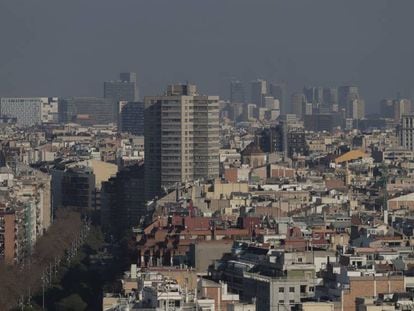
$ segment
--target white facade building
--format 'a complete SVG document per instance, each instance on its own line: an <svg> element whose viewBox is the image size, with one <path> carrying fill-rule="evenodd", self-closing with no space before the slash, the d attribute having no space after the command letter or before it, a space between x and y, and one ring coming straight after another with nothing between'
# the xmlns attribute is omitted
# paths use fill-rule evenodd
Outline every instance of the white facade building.
<svg viewBox="0 0 414 311"><path fill-rule="evenodd" d="M0 115L14 117L17 119L17 125L23 127L32 126L47 123L53 123L58 121L58 97L53 97L49 98L45 97L36 97L34 98L1 98L0 103Z"/></svg>

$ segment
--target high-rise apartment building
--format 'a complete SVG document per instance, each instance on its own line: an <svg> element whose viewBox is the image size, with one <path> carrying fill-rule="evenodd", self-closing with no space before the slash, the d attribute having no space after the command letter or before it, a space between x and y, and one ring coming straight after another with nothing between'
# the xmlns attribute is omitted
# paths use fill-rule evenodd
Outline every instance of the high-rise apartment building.
<svg viewBox="0 0 414 311"><path fill-rule="evenodd" d="M287 100L287 88L286 83L281 83L271 82L273 83L269 83L268 91L269 95L270 95L276 99L279 100L280 109L280 113L283 114L289 113L288 109Z"/></svg>
<svg viewBox="0 0 414 311"><path fill-rule="evenodd" d="M104 98L111 99L117 102L120 101L128 101L133 102L138 101L138 91L136 81L136 73L128 72L130 73L120 73L120 80L116 81L110 81L104 82Z"/></svg>
<svg viewBox="0 0 414 311"><path fill-rule="evenodd" d="M85 126L100 125L108 124L117 122L118 108L117 104L114 100L110 99L91 97L72 97L74 98L62 99L59 103L59 121L63 123L77 123Z"/></svg>
<svg viewBox="0 0 414 311"><path fill-rule="evenodd" d="M219 96L198 95L195 85L183 84L169 85L165 96L145 97L145 121L144 125L145 141L145 163L146 195L149 200L158 194L163 187L170 187L183 182L205 178L216 178L219 174Z"/></svg>
<svg viewBox="0 0 414 311"><path fill-rule="evenodd" d="M140 102L130 102L120 101L119 104L118 127L118 131L140 136L144 135L144 103Z"/></svg>
<svg viewBox="0 0 414 311"><path fill-rule="evenodd" d="M16 118L16 125L24 127L50 123L56 123L58 120L58 97L53 97L49 98L45 97L38 97L34 98L1 98L0 103L0 115L9 117Z"/></svg>
<svg viewBox="0 0 414 311"><path fill-rule="evenodd" d="M244 103L246 99L245 96L245 89L243 83L239 81L231 81L230 86L230 102L233 103Z"/></svg>
<svg viewBox="0 0 414 311"><path fill-rule="evenodd" d="M414 145L413 141L414 137L414 115L410 114L408 115L402 115L399 131L400 145L406 149L409 150L414 150Z"/></svg>
<svg viewBox="0 0 414 311"><path fill-rule="evenodd" d="M61 205L64 207L73 207L85 209L92 209L95 205L95 175L90 167L71 167L66 170L62 173L59 186L61 191Z"/></svg>
<svg viewBox="0 0 414 311"><path fill-rule="evenodd" d="M251 84L251 102L257 106L257 108L259 108L263 107L263 98L267 93L267 83L265 80L257 79L259 80L252 81Z"/></svg>
<svg viewBox="0 0 414 311"><path fill-rule="evenodd" d="M108 181L102 183L101 200L101 208L102 226L111 228L114 233L120 234L129 229L135 226L139 225L141 219L147 215L146 204L144 194L144 166L141 164L136 164L124 168L117 173L116 176L111 177Z"/></svg>
<svg viewBox="0 0 414 311"><path fill-rule="evenodd" d="M306 141L304 128L302 123L294 120L289 120L290 115L285 115L279 124L273 127L265 128L261 133L259 141L263 151L272 153L275 152L283 152L286 156L291 157L297 155L306 155L308 152L308 147Z"/></svg>

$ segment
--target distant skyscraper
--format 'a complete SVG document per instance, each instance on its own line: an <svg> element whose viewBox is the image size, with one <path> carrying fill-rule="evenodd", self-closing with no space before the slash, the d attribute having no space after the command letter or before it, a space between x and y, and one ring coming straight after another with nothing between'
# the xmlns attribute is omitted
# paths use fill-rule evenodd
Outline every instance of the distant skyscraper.
<svg viewBox="0 0 414 311"><path fill-rule="evenodd" d="M125 73L120 73L120 80L126 82L131 82L136 83L137 81L136 77L136 73L132 72L123 72Z"/></svg>
<svg viewBox="0 0 414 311"><path fill-rule="evenodd" d="M170 187L178 183L205 178L216 178L219 174L219 97L199 95L195 85L180 85L169 85L166 95L162 96L145 97L145 162L146 196L149 200L157 195L163 187Z"/></svg>
<svg viewBox="0 0 414 311"><path fill-rule="evenodd" d="M136 73L120 73L120 80L116 81L110 81L104 82L104 98L111 99L115 100L116 102L121 101L128 101L133 102L138 101L138 91L136 81Z"/></svg>
<svg viewBox="0 0 414 311"><path fill-rule="evenodd" d="M245 91L243 83L239 81L232 81L230 85L230 102L233 103L244 103L245 101Z"/></svg>
<svg viewBox="0 0 414 311"><path fill-rule="evenodd" d="M36 98L1 98L0 103L0 115L9 117L16 118L16 125L24 127L38 125L48 123L53 123L58 122L58 98L54 97L50 98L44 97L40 97Z"/></svg>
<svg viewBox="0 0 414 311"><path fill-rule="evenodd" d="M303 92L308 103L317 104L322 104L323 100L323 88L319 87L304 87Z"/></svg>
<svg viewBox="0 0 414 311"><path fill-rule="evenodd" d="M250 104L245 104L243 108L243 120L246 121L251 121L257 118L258 116L258 110L256 105L254 104L248 103Z"/></svg>
<svg viewBox="0 0 414 311"><path fill-rule="evenodd" d="M365 117L365 101L361 99L354 99L348 103L347 112L347 117L355 120L359 120Z"/></svg>
<svg viewBox="0 0 414 311"><path fill-rule="evenodd" d="M119 132L124 132L140 136L144 135L144 103L140 102L130 102L120 101L119 104L118 129Z"/></svg>
<svg viewBox="0 0 414 311"><path fill-rule="evenodd" d="M337 108L338 102L338 89L336 88L324 88L323 91L323 103L322 103L324 107L329 107L330 109L328 110L333 111L338 110L338 106Z"/></svg>
<svg viewBox="0 0 414 311"><path fill-rule="evenodd" d="M263 107L263 98L267 93L267 82L264 80L257 79L259 80L252 81L251 84L251 102L257 106L257 108L259 108Z"/></svg>
<svg viewBox="0 0 414 311"><path fill-rule="evenodd" d="M269 110L280 110L280 101L272 96L264 96L264 108L265 108Z"/></svg>
<svg viewBox="0 0 414 311"><path fill-rule="evenodd" d="M339 108L340 110L345 109L345 111L348 107L350 102L351 102L356 99L360 99L359 88L356 86L342 86L338 88L338 102Z"/></svg>
<svg viewBox="0 0 414 311"><path fill-rule="evenodd" d="M59 121L63 123L77 123L82 125L89 126L98 124L103 125L112 123L116 124L117 122L118 111L117 104L114 100L110 99L91 97L72 97L74 98L62 99L59 103Z"/></svg>
<svg viewBox="0 0 414 311"><path fill-rule="evenodd" d="M304 111L304 115L311 115L313 114L313 110L314 104L309 102L306 102L305 105Z"/></svg>
<svg viewBox="0 0 414 311"><path fill-rule="evenodd" d="M401 119L403 115L407 115L412 113L413 111L412 104L411 100L407 99L396 99L398 100L394 100L394 120L395 122L399 122Z"/></svg>
<svg viewBox="0 0 414 311"><path fill-rule="evenodd" d="M292 113L296 115L299 119L304 113L304 107L306 102L305 95L302 93L293 93L291 99Z"/></svg>
<svg viewBox="0 0 414 311"><path fill-rule="evenodd" d="M283 114L289 113L288 109L287 96L287 87L285 83L279 83L273 82L269 84L269 95L273 96L274 98L279 100L280 108L280 113Z"/></svg>
<svg viewBox="0 0 414 311"><path fill-rule="evenodd" d="M233 121L238 122L242 120L243 116L243 112L245 104L241 103L235 103L231 105L230 116Z"/></svg>
<svg viewBox="0 0 414 311"><path fill-rule="evenodd" d="M385 118L389 118L393 119L395 117L394 108L394 101L391 99L383 99L380 103L380 112L381 116Z"/></svg>

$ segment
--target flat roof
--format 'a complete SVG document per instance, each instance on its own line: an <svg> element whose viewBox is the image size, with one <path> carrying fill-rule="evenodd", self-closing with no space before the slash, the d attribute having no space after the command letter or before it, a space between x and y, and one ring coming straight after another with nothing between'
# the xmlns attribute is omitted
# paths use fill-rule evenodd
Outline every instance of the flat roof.
<svg viewBox="0 0 414 311"><path fill-rule="evenodd" d="M414 193L412 193L405 195L401 196L388 200L388 202L397 201L410 201L414 200Z"/></svg>

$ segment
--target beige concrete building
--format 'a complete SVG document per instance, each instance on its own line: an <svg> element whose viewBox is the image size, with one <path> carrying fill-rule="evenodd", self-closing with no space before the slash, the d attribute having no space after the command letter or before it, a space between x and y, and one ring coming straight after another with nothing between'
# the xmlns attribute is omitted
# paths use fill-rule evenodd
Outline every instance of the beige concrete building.
<svg viewBox="0 0 414 311"><path fill-rule="evenodd" d="M414 210L414 193L412 193L405 195L401 196L388 200L388 209L391 210L400 210L398 209L405 210L410 210L408 211Z"/></svg>
<svg viewBox="0 0 414 311"><path fill-rule="evenodd" d="M180 183L205 178L216 178L219 174L219 97L199 95L195 85L178 85L169 85L166 95L145 98L145 159L146 181L146 192L148 200L158 194L163 187L170 187Z"/></svg>

